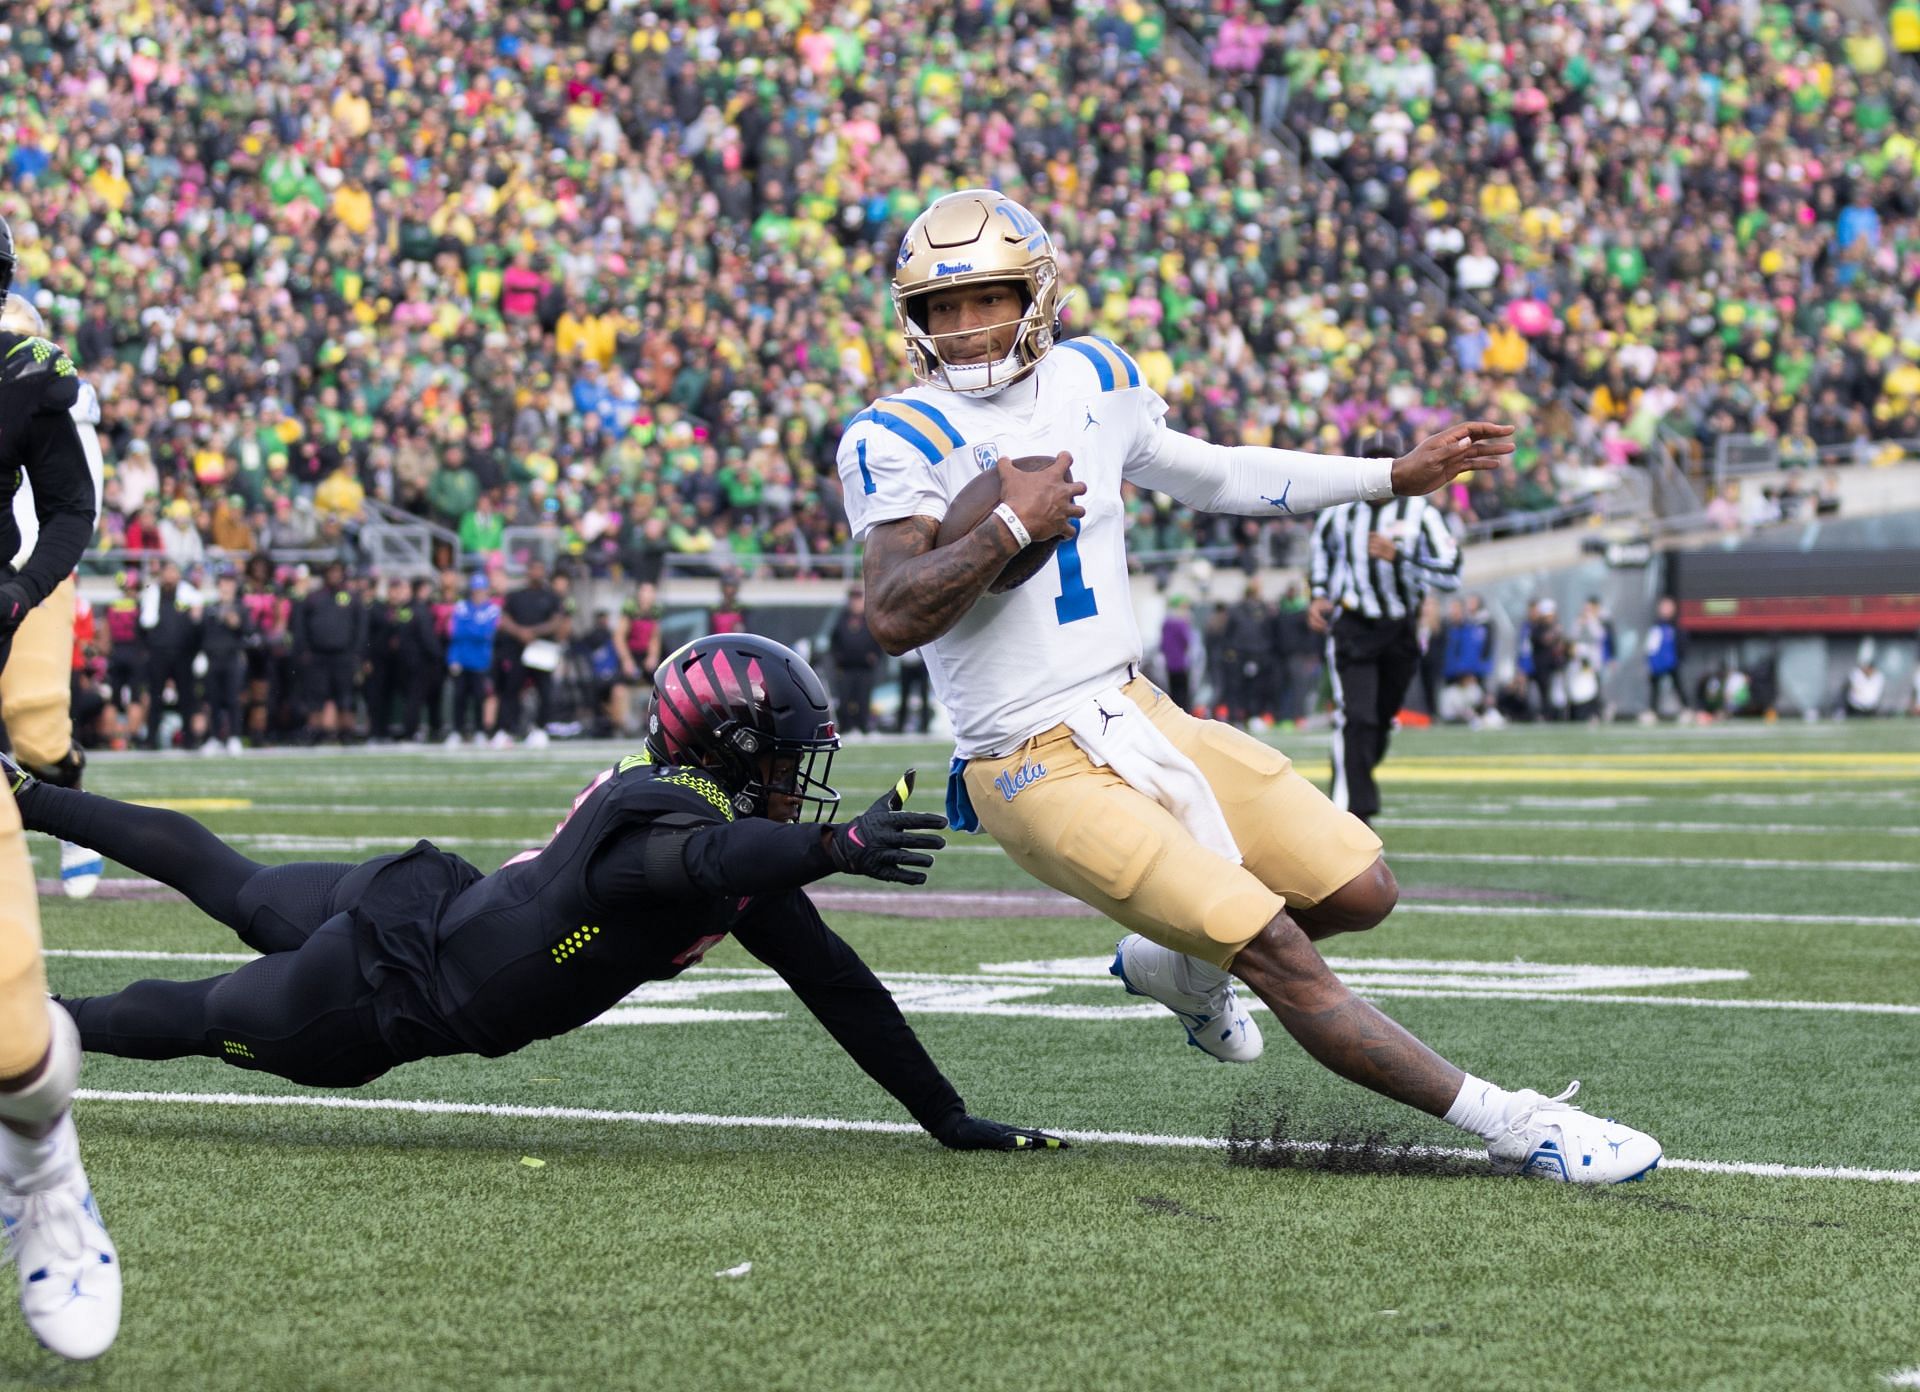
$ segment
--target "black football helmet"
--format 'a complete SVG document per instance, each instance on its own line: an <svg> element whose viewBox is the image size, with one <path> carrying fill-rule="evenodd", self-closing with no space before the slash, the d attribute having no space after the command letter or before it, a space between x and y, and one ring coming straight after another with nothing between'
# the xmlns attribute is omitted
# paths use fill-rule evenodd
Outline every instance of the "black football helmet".
<svg viewBox="0 0 1920 1392"><path fill-rule="evenodd" d="M0 300L11 290L16 266L16 254L14 238L9 224L0 216Z"/></svg>
<svg viewBox="0 0 1920 1392"><path fill-rule="evenodd" d="M798 819L828 820L840 799L828 782L833 754L840 747L826 689L813 669L793 650L763 637L737 633L703 637L669 655L656 671L647 724L647 748L654 764L700 766L722 785L739 815L766 816L771 793L786 794L801 803ZM763 778L762 757L793 763L771 783Z"/></svg>

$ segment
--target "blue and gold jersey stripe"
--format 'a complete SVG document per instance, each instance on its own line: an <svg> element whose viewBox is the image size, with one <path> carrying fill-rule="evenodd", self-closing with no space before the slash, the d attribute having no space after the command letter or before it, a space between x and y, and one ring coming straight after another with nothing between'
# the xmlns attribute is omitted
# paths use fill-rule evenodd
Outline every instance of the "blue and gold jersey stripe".
<svg viewBox="0 0 1920 1392"><path fill-rule="evenodd" d="M899 398L889 398L878 401L852 418L848 426L869 421L895 434L915 447L931 465L936 465L948 454L965 446L965 440L940 410L930 404Z"/></svg>
<svg viewBox="0 0 1920 1392"><path fill-rule="evenodd" d="M1110 392L1124 388L1139 387L1141 380L1138 367L1126 353L1108 340L1097 336L1088 335L1060 343L1061 347L1075 352L1086 358L1093 366L1103 392Z"/></svg>

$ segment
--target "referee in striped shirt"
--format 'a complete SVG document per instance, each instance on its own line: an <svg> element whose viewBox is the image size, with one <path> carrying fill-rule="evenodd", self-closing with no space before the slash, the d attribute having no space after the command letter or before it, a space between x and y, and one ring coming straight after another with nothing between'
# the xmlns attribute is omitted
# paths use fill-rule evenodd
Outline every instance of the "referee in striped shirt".
<svg viewBox="0 0 1920 1392"><path fill-rule="evenodd" d="M1427 589L1457 590L1462 557L1441 515L1424 497L1396 497L1380 502L1359 501L1323 510L1316 519L1311 548L1309 626L1326 636L1335 710L1331 800L1370 824L1381 808L1373 770L1384 759L1393 722L1421 662L1416 624ZM1406 443L1393 431L1378 431L1363 439L1359 453L1368 458L1400 457Z"/></svg>

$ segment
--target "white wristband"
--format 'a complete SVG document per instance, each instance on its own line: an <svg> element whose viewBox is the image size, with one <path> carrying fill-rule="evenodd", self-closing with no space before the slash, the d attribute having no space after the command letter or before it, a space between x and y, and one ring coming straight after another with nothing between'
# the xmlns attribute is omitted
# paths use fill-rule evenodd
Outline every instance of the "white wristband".
<svg viewBox="0 0 1920 1392"><path fill-rule="evenodd" d="M1022 551L1032 544L1031 535L1009 504L1002 502L993 509L993 514L1004 522Z"/></svg>

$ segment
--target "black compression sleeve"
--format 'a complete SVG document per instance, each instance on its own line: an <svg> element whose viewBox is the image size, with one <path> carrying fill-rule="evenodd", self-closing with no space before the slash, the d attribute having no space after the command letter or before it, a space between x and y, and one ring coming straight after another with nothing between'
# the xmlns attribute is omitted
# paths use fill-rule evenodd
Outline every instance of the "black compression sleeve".
<svg viewBox="0 0 1920 1392"><path fill-rule="evenodd" d="M794 889L834 871L822 841L823 828L816 824L780 824L756 817L732 823L689 826L652 822L615 838L596 852L587 870L587 890L599 904L630 902L642 896L681 898L716 896L752 896Z"/></svg>
<svg viewBox="0 0 1920 1392"><path fill-rule="evenodd" d="M963 1100L919 1042L891 995L852 948L823 922L807 894L797 890L756 905L733 931L743 946L784 978L793 991L861 1068L904 1106L922 1127L933 1133L943 1118L965 1113Z"/></svg>
<svg viewBox="0 0 1920 1392"><path fill-rule="evenodd" d="M26 471L31 484L40 533L27 562L13 580L29 593L31 605L37 605L76 568L95 532L95 499L91 473L77 428L70 415L64 411L39 413L31 418Z"/></svg>

